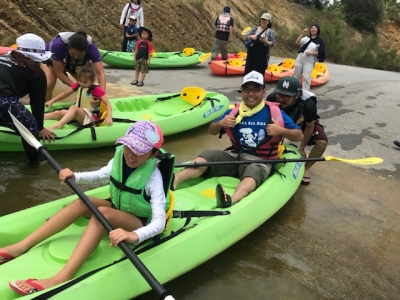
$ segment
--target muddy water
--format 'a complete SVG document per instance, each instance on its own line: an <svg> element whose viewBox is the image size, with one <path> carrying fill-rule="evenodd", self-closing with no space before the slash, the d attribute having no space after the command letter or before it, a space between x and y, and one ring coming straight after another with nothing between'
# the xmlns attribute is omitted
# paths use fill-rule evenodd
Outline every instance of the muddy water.
<svg viewBox="0 0 400 300"><path fill-rule="evenodd" d="M386 172L375 171L371 168L361 168L335 162L322 162L316 164L312 171L312 182L310 186L301 186L292 199L274 216L248 236L221 254L192 271L165 285L177 299L369 299L400 299L400 257L398 253L400 246L400 204L398 195L399 179ZM54 171L46 163L36 170L26 167L24 154L0 153L0 216L72 194L68 187L61 186ZM176 155L178 162L187 161L201 151L203 147L220 149L226 147L226 140L220 140L207 134L207 125L166 139L165 148ZM100 149L52 152L53 157L64 167L69 167L74 170L93 170L106 164L113 154L113 147ZM138 299L156 299L155 293L148 293Z"/></svg>

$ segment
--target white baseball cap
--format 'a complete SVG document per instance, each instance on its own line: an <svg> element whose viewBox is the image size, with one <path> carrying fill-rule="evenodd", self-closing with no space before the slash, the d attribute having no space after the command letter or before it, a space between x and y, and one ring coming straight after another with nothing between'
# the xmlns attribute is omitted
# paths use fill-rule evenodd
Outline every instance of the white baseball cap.
<svg viewBox="0 0 400 300"><path fill-rule="evenodd" d="M136 16L133 15L128 18L131 20L137 20Z"/></svg>
<svg viewBox="0 0 400 300"><path fill-rule="evenodd" d="M31 33L27 33L17 38L16 41L17 46L16 51L30 58L36 62L40 62L48 60L52 54L50 51L45 51L45 44L44 40L40 37L36 35Z"/></svg>
<svg viewBox="0 0 400 300"><path fill-rule="evenodd" d="M242 86L247 83L249 82L253 82L259 84L260 86L264 86L264 76L260 73L256 71L251 71L251 72L244 76L243 79Z"/></svg>

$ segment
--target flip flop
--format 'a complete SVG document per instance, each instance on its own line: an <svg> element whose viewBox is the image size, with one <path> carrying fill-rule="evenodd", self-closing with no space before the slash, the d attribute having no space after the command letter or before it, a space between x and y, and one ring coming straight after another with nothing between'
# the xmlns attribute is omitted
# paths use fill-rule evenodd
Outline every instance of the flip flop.
<svg viewBox="0 0 400 300"><path fill-rule="evenodd" d="M393 142L397 147L400 147L400 141L396 140Z"/></svg>
<svg viewBox="0 0 400 300"><path fill-rule="evenodd" d="M217 207L220 208L226 208L231 206L232 204L230 195L226 194L221 184L218 184L216 187L216 195ZM225 194L226 196L226 202L225 199Z"/></svg>
<svg viewBox="0 0 400 300"><path fill-rule="evenodd" d="M30 291L27 292L18 287L18 286L15 281L13 282L9 282L9 285L12 290L19 294L24 296L26 295L33 294L33 293L41 291L45 289L44 287L32 281L36 280L38 279L28 279L24 282L27 284L33 287Z"/></svg>
<svg viewBox="0 0 400 300"><path fill-rule="evenodd" d="M307 176L303 176L303 178L301 182L301 185L309 185L311 181L310 179L311 178ZM310 181L307 181L308 180Z"/></svg>
<svg viewBox="0 0 400 300"><path fill-rule="evenodd" d="M13 259L15 258L9 254L4 252L0 252L0 265L8 262L12 260Z"/></svg>

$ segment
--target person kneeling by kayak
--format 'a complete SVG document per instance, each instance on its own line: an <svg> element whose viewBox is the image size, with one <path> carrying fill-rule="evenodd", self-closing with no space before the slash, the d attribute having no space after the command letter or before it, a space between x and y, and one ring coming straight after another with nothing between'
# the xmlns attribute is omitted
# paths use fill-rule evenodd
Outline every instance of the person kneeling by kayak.
<svg viewBox="0 0 400 300"><path fill-rule="evenodd" d="M290 118L275 105L264 101L266 91L263 74L253 71L243 77L242 88L242 101L240 105L230 110L210 124L208 133L215 135L227 133L231 140L232 146L225 150L208 150L203 152L191 162L196 163L227 161L232 161L232 165L191 168L186 168L175 174L173 189L177 188L179 184L189 179L200 177L234 176L240 178L240 182L236 188L232 196L226 194L222 186L218 184L216 191L217 207L228 207L238 202L252 192L267 179L272 169L271 164L253 163L246 165L235 165L234 161L248 161L262 159L272 159L277 158L278 146L283 137L287 138L292 141L301 141L303 137L302 131Z"/></svg>
<svg viewBox="0 0 400 300"><path fill-rule="evenodd" d="M115 229L109 232L110 246L116 246L123 241L137 244L162 232L166 222L166 211L169 205L169 201L165 194L161 172L157 167L158 161L155 157L159 152L164 140L162 133L159 127L153 123L147 121L135 122L123 137L117 140L115 144L122 144L116 148L114 156L106 166L97 171L74 173L69 169L60 170L59 177L63 184L67 178L71 178L80 183L110 183L110 192L111 198L106 200L89 197L93 204L98 207L100 211ZM0 249L0 263L8 261L21 255L37 244L66 228L81 216L91 216L88 226L67 263L57 274L50 278L40 280L32 279L10 282L10 286L15 292L24 295L46 289L71 279L96 248L102 238L104 229L96 217L92 216L84 201L77 199L54 215L38 229L20 242ZM140 176L141 180L136 180Z"/></svg>
<svg viewBox="0 0 400 300"><path fill-rule="evenodd" d="M305 159L307 155L305 151L305 146L314 146L311 150L308 156L310 158L321 158L328 144L328 139L323 127L319 122L319 116L317 113L317 100L315 95L307 90L300 88L300 83L298 79L290 76L286 76L281 78L278 83L272 94L268 95L267 100L273 102L278 102L282 110L291 117L293 121L301 127L304 137L299 147L299 151ZM305 165L305 169L303 178L301 182L302 185L309 185L311 181L309 173L310 168L315 164L315 161L308 161Z"/></svg>

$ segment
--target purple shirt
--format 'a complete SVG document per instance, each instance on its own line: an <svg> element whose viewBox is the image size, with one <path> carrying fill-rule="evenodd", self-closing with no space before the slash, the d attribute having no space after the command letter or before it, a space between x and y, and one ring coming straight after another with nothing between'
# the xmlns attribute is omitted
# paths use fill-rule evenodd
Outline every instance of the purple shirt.
<svg viewBox="0 0 400 300"><path fill-rule="evenodd" d="M56 36L51 42L46 43L46 49L48 52L50 47L50 43L51 43L52 58L57 61L65 61L67 53L67 49L66 45L62 40L60 36ZM89 60L93 63L95 63L101 61L101 56L97 47L92 43L93 44L89 44L88 48Z"/></svg>

